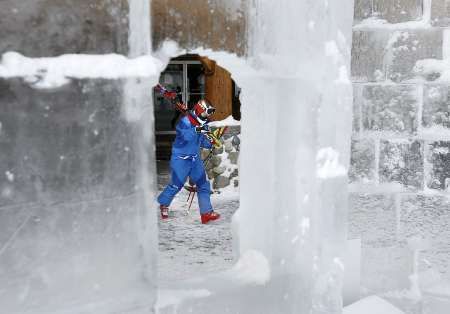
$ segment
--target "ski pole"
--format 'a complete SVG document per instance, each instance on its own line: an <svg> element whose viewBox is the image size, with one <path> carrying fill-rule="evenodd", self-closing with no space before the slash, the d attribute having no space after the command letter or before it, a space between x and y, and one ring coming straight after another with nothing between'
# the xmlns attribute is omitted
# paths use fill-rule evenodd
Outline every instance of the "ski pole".
<svg viewBox="0 0 450 314"><path fill-rule="evenodd" d="M195 190L192 194L192 197L188 208L188 212L189 214L193 201L193 200L195 196L195 192L196 194Z"/></svg>

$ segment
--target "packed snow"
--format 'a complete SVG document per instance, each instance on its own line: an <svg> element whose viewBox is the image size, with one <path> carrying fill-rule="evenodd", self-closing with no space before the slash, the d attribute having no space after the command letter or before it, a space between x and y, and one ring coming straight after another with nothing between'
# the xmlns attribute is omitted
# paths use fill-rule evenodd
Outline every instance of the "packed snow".
<svg viewBox="0 0 450 314"><path fill-rule="evenodd" d="M317 177L323 179L331 178L335 177L344 176L348 173L347 172L346 168L340 163L339 158L339 153L329 146L328 148L323 148L318 151L317 156Z"/></svg>
<svg viewBox="0 0 450 314"><path fill-rule="evenodd" d="M440 59L423 59L417 61L415 66L414 71L417 75L425 80L432 77L433 82L446 83L450 82L450 59L438 60Z"/></svg>
<svg viewBox="0 0 450 314"><path fill-rule="evenodd" d="M185 190L181 191L174 200L171 206L170 219L166 221L159 221L159 255L158 278L159 284L164 287L168 283L178 280L184 280L208 275L218 271L224 271L232 267L234 263L231 223L231 219L239 206L239 190L229 185L228 189L221 190L220 194L216 193L212 195L212 204L215 210L221 214L221 219L211 225L201 226L197 198L195 197L190 210L187 200L189 193ZM170 180L170 173L168 162L158 161L158 190L161 191Z"/></svg>
<svg viewBox="0 0 450 314"><path fill-rule="evenodd" d="M426 29L431 28L431 12L432 0L423 0L423 15L421 19L416 21L412 21L400 23L390 23L386 20L375 17L371 17L363 20L354 26L354 30L371 30L375 29L390 30L404 30L412 29L410 30L419 29Z"/></svg>
<svg viewBox="0 0 450 314"><path fill-rule="evenodd" d="M147 78L157 76L164 68L164 64L158 59L152 56L143 56L132 59L129 59L121 55L114 54L106 55L84 55L80 54L64 55L58 57L38 58L28 58L16 52L8 52L3 54L0 65L0 78L23 78L34 87L39 88L55 88L60 87L68 83L72 79L114 79L138 77Z"/></svg>
<svg viewBox="0 0 450 314"><path fill-rule="evenodd" d="M376 296L372 296L361 300L355 303L344 308L343 314L406 314L388 302Z"/></svg>
<svg viewBox="0 0 450 314"><path fill-rule="evenodd" d="M253 250L244 253L236 264L229 270L224 274L232 280L239 284L254 285L263 285L270 280L270 266L268 261L266 257L260 252Z"/></svg>
<svg viewBox="0 0 450 314"><path fill-rule="evenodd" d="M228 117L222 120L218 121L214 121L208 124L212 127L216 127L233 126L239 126L241 125L240 121L235 120L232 116L228 116Z"/></svg>
<svg viewBox="0 0 450 314"><path fill-rule="evenodd" d="M394 30L425 29L431 28L431 23L430 25L429 19L423 19L418 21L414 21L399 23L390 23L386 20L375 17L370 17L362 21L354 26L354 30L371 30L375 29Z"/></svg>

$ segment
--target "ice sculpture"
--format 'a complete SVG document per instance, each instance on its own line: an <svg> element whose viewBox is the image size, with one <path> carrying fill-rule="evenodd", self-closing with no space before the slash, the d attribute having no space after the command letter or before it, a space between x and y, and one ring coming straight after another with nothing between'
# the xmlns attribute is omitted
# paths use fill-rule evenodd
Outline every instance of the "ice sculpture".
<svg viewBox="0 0 450 314"><path fill-rule="evenodd" d="M171 313L342 313L341 293L345 237L347 168L349 160L352 96L349 72L353 1L298 0L268 1L245 1L248 12L248 44L246 58L202 49L190 50L210 57L231 71L238 85L242 87L241 207L234 220L240 259L234 268L216 277L176 284L181 288L198 288L197 298L160 311ZM155 301L154 280L156 252L155 214L151 211L155 188L151 105L146 88L157 80L156 73L136 79L130 78L125 82L106 80L78 80L55 90L39 91L18 79L1 80L1 107L1 157L4 176L1 187L0 305L6 313L32 312L37 313L137 313L148 310ZM149 1L130 0L130 57L149 53Z"/></svg>
<svg viewBox="0 0 450 314"><path fill-rule="evenodd" d="M265 73L252 80L253 87L241 83L244 91L244 98L242 130L243 144L241 159L241 207L239 213L241 251L252 249L261 250L270 262L274 276L272 283L272 294L279 296L277 307L283 313L339 313L341 309L342 252L345 239L346 195L346 181L345 170L348 166L352 94L349 73L352 14L352 1L338 3L331 1L286 1L275 3L256 1L253 8L254 14L250 21L250 61L254 67ZM256 226L247 228L256 217L260 218ZM267 180L253 180L258 174ZM267 191L263 197L258 197L262 191Z"/></svg>
<svg viewBox="0 0 450 314"><path fill-rule="evenodd" d="M41 61L48 64L39 66L39 73L26 73L11 75L19 78L0 79L0 120L2 127L0 138L0 194L0 313L123 313L137 309L151 309L156 298L154 277L157 245L156 218L149 209L155 185L152 146L152 109L144 106L143 86L160 74L156 69L139 82L130 79L124 88L123 81L108 79L97 66L111 73L119 64L111 59L127 61L121 56L69 56L66 63L57 62L62 59L26 60L15 54L10 54L9 63L4 59L0 68L1 76L6 76L14 69L30 70ZM150 53L148 2L132 0L130 4L131 57ZM62 73L70 69L80 74L80 78L69 82L66 77L51 74ZM122 64L121 68L132 72L139 68ZM90 70L97 71L92 77L84 75ZM140 31L142 25L148 28L147 34ZM54 89L39 89L50 86Z"/></svg>

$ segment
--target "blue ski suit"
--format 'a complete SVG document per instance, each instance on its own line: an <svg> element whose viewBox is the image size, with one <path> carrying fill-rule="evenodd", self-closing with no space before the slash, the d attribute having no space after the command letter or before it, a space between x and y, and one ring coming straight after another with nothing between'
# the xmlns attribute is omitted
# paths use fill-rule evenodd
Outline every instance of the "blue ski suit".
<svg viewBox="0 0 450 314"><path fill-rule="evenodd" d="M176 137L172 147L172 153L170 162L171 172L171 181L159 196L157 201L162 205L169 206L175 196L183 187L188 177L196 184L199 204L201 214L207 213L213 210L210 199L211 188L206 176L205 170L200 155L200 147L209 149L213 146L204 134L197 133L194 126L186 115L179 122L176 127Z"/></svg>

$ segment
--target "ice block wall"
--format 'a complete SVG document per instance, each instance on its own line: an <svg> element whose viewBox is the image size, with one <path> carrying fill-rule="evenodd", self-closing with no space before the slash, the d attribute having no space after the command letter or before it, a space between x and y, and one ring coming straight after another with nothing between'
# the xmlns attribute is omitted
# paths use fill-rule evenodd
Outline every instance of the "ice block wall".
<svg viewBox="0 0 450 314"><path fill-rule="evenodd" d="M349 79L352 12L353 2L335 3L324 1L285 1L279 2L253 1L250 6L249 29L249 63L260 73L243 84L242 129L242 144L240 165L241 185L241 204L237 219L240 226L240 251L259 250L269 260L273 276L270 286L273 294L279 296L278 308L284 313L340 313L341 309L342 250L345 240L346 200L346 171L349 161L349 149L352 91Z"/></svg>
<svg viewBox="0 0 450 314"><path fill-rule="evenodd" d="M434 313L427 303L436 296L431 292L432 287L449 279L448 226L450 222L448 212L450 207L448 189L450 162L448 83L441 75L449 66L439 66L433 71L423 71L417 67L426 58L443 65L448 57L449 2L442 0L395 1L395 5L385 1L357 1L355 3L355 18L352 60L352 79L354 83L354 121L353 126L351 183L349 227L350 237L362 239L362 291L366 294L376 293L387 296L408 311ZM418 273L422 295L398 293L392 291L414 291L417 281L411 276Z"/></svg>
<svg viewBox="0 0 450 314"><path fill-rule="evenodd" d="M15 51L31 57L55 56L67 53L92 53L97 54L114 52L128 54L128 17L128 0L120 0L78 1L75 6L71 0L41 0L25 1L3 0L0 4L1 19L0 24L0 52Z"/></svg>
<svg viewBox="0 0 450 314"><path fill-rule="evenodd" d="M136 108L146 111L139 97L130 101L122 80L92 79L78 79L62 86L51 89L38 89L35 83L40 80L39 75L31 79L13 78L0 80L0 301L2 313L96 313L123 312L141 307L150 309L155 299L153 275L155 256L146 249L156 249L156 231L152 224L156 217L148 216L149 198L153 198L151 177L144 177L153 155L151 134L152 120L130 119ZM106 1L87 1L1 1L0 6L1 36L0 53L13 50L32 57L55 56L66 53L115 53L128 54L129 10L127 1ZM147 51L138 49L133 52L136 56ZM132 101L135 106L127 106Z"/></svg>

